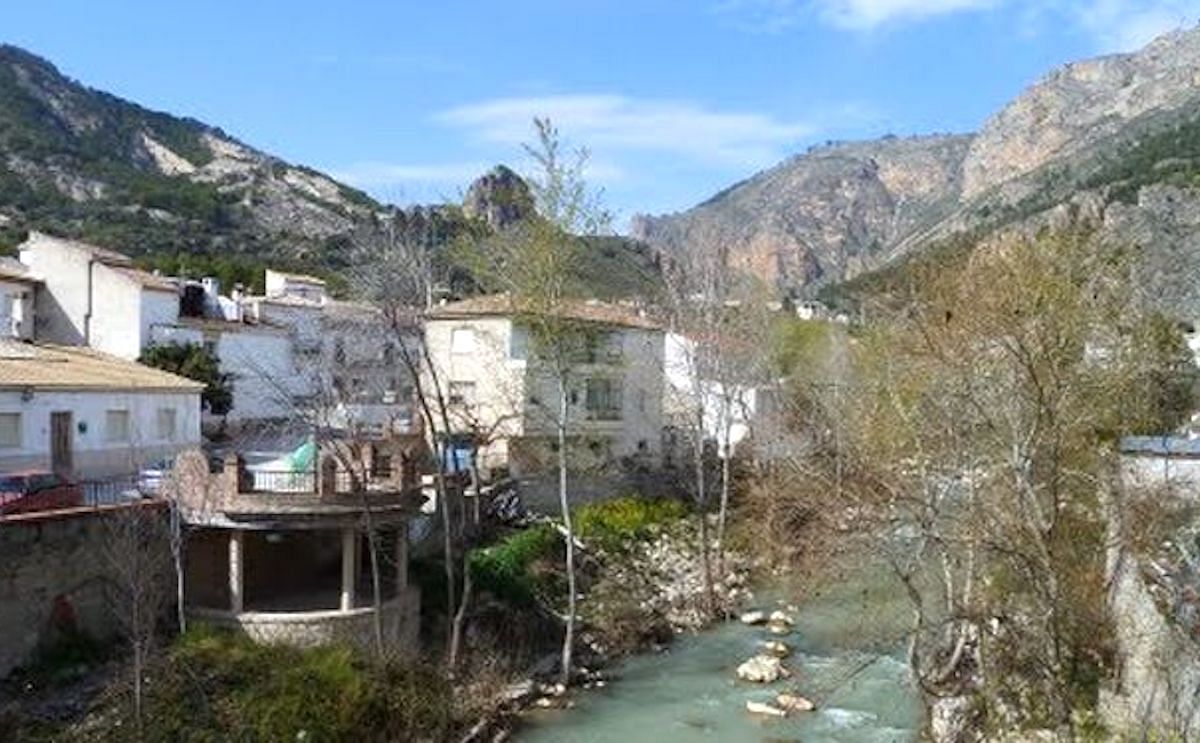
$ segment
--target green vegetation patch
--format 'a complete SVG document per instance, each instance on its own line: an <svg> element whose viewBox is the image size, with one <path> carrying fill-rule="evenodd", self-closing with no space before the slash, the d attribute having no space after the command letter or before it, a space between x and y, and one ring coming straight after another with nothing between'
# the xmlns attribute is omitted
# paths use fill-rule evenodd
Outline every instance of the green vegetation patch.
<svg viewBox="0 0 1200 743"><path fill-rule="evenodd" d="M541 524L510 535L492 546L472 551L470 565L475 585L502 599L523 606L531 605L538 596L553 591L557 582L551 572L537 569L540 563L559 554L562 548L562 538L554 527L548 524Z"/></svg>
<svg viewBox="0 0 1200 743"><path fill-rule="evenodd" d="M593 541L608 549L619 549L628 542L648 538L655 528L664 526L685 516L687 512L686 506L678 500L663 498L654 499L633 495L586 505L577 509L574 515L574 521L577 534L586 541Z"/></svg>
<svg viewBox="0 0 1200 743"><path fill-rule="evenodd" d="M453 693L443 676L435 670L410 661L377 665L369 664L353 650L341 646L305 649L257 644L243 636L199 627L180 637L146 687L145 739L166 741L285 740L333 741L338 740L442 740L454 727ZM121 720L121 724L106 726L116 739L132 730L133 720Z"/></svg>

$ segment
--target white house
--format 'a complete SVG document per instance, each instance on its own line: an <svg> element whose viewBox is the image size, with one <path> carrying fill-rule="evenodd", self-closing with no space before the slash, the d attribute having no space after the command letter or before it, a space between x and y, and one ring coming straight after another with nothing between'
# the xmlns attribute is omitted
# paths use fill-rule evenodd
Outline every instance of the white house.
<svg viewBox="0 0 1200 743"><path fill-rule="evenodd" d="M35 315L35 297L41 281L34 276L27 266L11 258L0 258L0 338L23 340L29 340L34 337Z"/></svg>
<svg viewBox="0 0 1200 743"><path fill-rule="evenodd" d="M453 412L451 436L474 434L488 440L478 454L484 468L508 466L516 475L541 469L552 459L558 412L557 380L539 361L535 342L506 295L492 295L441 305L426 316L425 340L434 371ZM568 433L574 446L597 465L625 460L656 464L661 457L663 360L663 329L656 323L627 307L582 300L569 302L558 310L564 318L595 330L585 357L573 364L569 378Z"/></svg>
<svg viewBox="0 0 1200 743"><path fill-rule="evenodd" d="M225 421L235 427L311 416L313 406L329 402L318 394L343 382L352 400L339 400L340 418L329 423L349 427L364 423L377 432L397 421L411 421L411 379L388 349L394 333L365 308L328 298L323 279L267 269L264 296L244 296L238 286L226 297L216 279L189 280L165 277L137 269L126 255L88 244L34 232L20 249L22 263L29 276L0 267L0 331L5 330L5 298L9 283L22 285L10 291L36 297L35 310L14 309L10 314L35 338L63 345L86 346L133 361L151 344L201 344L214 353L232 382L233 406ZM367 349L346 354L345 349Z"/></svg>
<svg viewBox="0 0 1200 743"><path fill-rule="evenodd" d="M165 278L136 268L126 255L84 243L33 232L20 247L20 260L42 282L36 293L34 336L39 340L62 345L86 346L129 360L136 359L151 340L156 326L173 324L179 315L179 290L177 284Z"/></svg>
<svg viewBox="0 0 1200 743"><path fill-rule="evenodd" d="M175 375L84 348L6 341L0 341L0 473L32 469L51 470L75 479L88 480L135 473L141 467L200 444L200 384Z"/></svg>
<svg viewBox="0 0 1200 743"><path fill-rule="evenodd" d="M737 383L709 378L703 359L703 349L701 342L680 333L670 332L665 336L664 367L664 419L668 429L668 445L681 446L680 436L689 435L700 425L704 439L713 443L719 456L736 455L740 444L757 432L759 439L765 441L776 440L782 421L782 411L776 386L767 384ZM769 452L759 451L760 456L769 456Z"/></svg>

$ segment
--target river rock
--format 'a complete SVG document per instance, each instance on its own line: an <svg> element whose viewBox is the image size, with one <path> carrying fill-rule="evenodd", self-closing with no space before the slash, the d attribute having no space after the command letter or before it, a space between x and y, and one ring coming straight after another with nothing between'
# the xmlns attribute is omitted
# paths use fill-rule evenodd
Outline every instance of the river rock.
<svg viewBox="0 0 1200 743"><path fill-rule="evenodd" d="M767 615L762 611L755 610L744 613L740 616L740 620L743 624L750 625L757 625L765 623L767 620Z"/></svg>
<svg viewBox="0 0 1200 743"><path fill-rule="evenodd" d="M746 661L736 669L736 674L739 679L756 683L772 683L780 678L788 675L779 658L765 655L758 655Z"/></svg>
<svg viewBox="0 0 1200 743"><path fill-rule="evenodd" d="M799 695L784 692L777 695L776 700L776 704L781 708L789 713L794 712L805 712L815 710L815 705L811 700Z"/></svg>
<svg viewBox="0 0 1200 743"><path fill-rule="evenodd" d="M783 624L789 626L795 625L793 618L786 613L780 610L776 610L771 613L768 621L773 624Z"/></svg>
<svg viewBox="0 0 1200 743"><path fill-rule="evenodd" d="M768 640L760 643L760 645L767 654L781 659L788 657L791 653L791 648L786 644L777 640Z"/></svg>
<svg viewBox="0 0 1200 743"><path fill-rule="evenodd" d="M502 700L508 703L517 704L523 703L532 697L536 691L534 683L531 679L526 680L514 683L506 687L501 696Z"/></svg>
<svg viewBox="0 0 1200 743"><path fill-rule="evenodd" d="M778 622L770 622L767 627L770 632L775 635L780 636L786 635L791 633L792 629L789 624Z"/></svg>
<svg viewBox="0 0 1200 743"><path fill-rule="evenodd" d="M767 703L752 701L754 700L746 700L746 707L747 711L754 714L777 717L786 717L787 711Z"/></svg>

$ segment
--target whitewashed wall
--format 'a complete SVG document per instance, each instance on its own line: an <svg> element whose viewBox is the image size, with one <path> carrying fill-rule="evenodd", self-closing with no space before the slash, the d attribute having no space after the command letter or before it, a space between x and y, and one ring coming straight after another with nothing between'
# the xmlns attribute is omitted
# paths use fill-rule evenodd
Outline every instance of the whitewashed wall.
<svg viewBox="0 0 1200 743"><path fill-rule="evenodd" d="M135 472L142 466L200 444L200 410L199 393L164 392L68 392L34 391L30 399L24 400L22 391L0 391L0 413L21 413L21 447L0 447L0 472L31 468L50 469L50 413L58 411L73 412L72 446L76 476L81 479L95 479ZM108 410L129 410L130 436L127 442L106 441L105 418ZM157 419L159 408L175 409L176 426L174 439L159 438Z"/></svg>
<svg viewBox="0 0 1200 743"><path fill-rule="evenodd" d="M85 321L88 305L88 265L90 258L86 252L63 245L61 241L34 233L21 247L20 260L45 282L38 290L35 304L37 337L48 342L70 345L82 345L84 341Z"/></svg>

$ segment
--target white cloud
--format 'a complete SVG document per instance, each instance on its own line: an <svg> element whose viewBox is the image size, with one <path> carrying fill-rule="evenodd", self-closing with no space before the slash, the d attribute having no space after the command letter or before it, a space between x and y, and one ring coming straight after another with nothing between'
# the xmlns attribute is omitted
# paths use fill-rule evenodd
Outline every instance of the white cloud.
<svg viewBox="0 0 1200 743"><path fill-rule="evenodd" d="M921 19L960 11L985 9L1001 4L1005 0L718 0L713 7L714 12L732 21L734 25L743 30L762 33L778 33L793 28L814 17L840 28L852 30L870 30L890 22Z"/></svg>
<svg viewBox="0 0 1200 743"><path fill-rule="evenodd" d="M1183 26L1193 26L1200 18L1200 0L717 0L712 7L715 12L747 32L777 33L794 28L806 21L817 20L844 30L869 31L891 23L922 20L937 16L994 9L1010 9L1018 15L1018 23L1035 19L1042 24L1066 22L1093 37L1099 51L1126 51L1140 47L1161 33Z"/></svg>
<svg viewBox="0 0 1200 743"><path fill-rule="evenodd" d="M782 120L759 112L713 110L693 102L661 99L641 99L611 94L578 94L492 99L455 107L435 116L438 122L469 132L476 140L513 146L531 140L533 117L547 117L571 140L586 143L592 149L607 156L616 151L657 151L700 161L756 167L774 162L783 150L815 132L807 122Z"/></svg>
<svg viewBox="0 0 1200 743"><path fill-rule="evenodd" d="M1194 26L1200 17L1200 0L1082 0L1071 3L1069 10L1076 23L1095 38L1103 51L1129 51L1141 47L1160 34L1177 28Z"/></svg>
<svg viewBox="0 0 1200 743"><path fill-rule="evenodd" d="M921 19L969 10L979 10L995 7L1002 0L816 0L816 6L822 18L839 27L857 30L872 29L889 22Z"/></svg>

